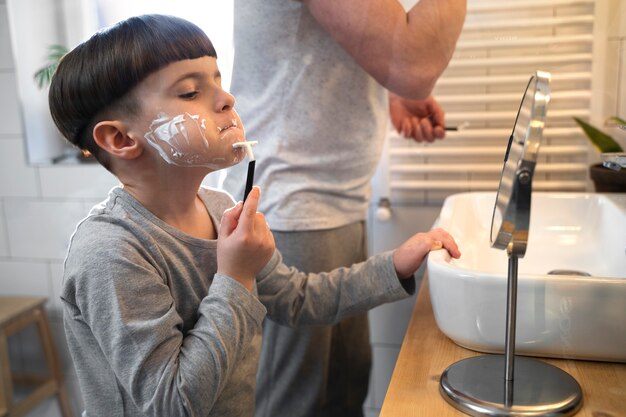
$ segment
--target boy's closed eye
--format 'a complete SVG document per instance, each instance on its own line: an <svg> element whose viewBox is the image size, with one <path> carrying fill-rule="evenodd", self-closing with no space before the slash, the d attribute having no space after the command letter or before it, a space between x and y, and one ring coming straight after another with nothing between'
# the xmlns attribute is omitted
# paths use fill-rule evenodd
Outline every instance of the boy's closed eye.
<svg viewBox="0 0 626 417"><path fill-rule="evenodd" d="M179 94L178 97L184 100L191 100L197 97L199 93L199 91L198 90L195 90L191 91Z"/></svg>

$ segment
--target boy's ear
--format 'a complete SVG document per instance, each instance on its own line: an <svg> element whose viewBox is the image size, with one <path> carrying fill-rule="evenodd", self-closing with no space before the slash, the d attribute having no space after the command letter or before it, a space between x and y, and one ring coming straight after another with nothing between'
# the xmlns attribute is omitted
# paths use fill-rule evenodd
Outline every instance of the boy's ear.
<svg viewBox="0 0 626 417"><path fill-rule="evenodd" d="M124 123L120 121L101 121L94 126L93 135L95 141L97 145L108 153L116 157L123 159L134 159L141 155L143 151L142 143L128 135L128 129Z"/></svg>

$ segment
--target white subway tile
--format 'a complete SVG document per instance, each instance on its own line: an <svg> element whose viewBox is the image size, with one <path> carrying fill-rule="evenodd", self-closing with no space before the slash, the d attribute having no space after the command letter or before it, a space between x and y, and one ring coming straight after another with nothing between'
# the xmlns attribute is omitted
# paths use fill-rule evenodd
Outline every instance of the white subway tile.
<svg viewBox="0 0 626 417"><path fill-rule="evenodd" d="M62 261L65 257L71 235L79 221L85 217L87 213L82 202L78 201L40 201L25 199L6 199L5 204L5 215L7 219L7 225L11 255L15 257L56 260Z"/></svg>
<svg viewBox="0 0 626 417"><path fill-rule="evenodd" d="M22 133L21 114L19 110L19 104L17 90L17 83L15 75L13 72L0 72L0 90L2 93L0 96L0 135L9 135L20 136Z"/></svg>
<svg viewBox="0 0 626 417"><path fill-rule="evenodd" d="M21 139L2 139L0 142L0 197L34 197L38 195L38 186L36 174L36 169L27 166L25 156L23 144Z"/></svg>
<svg viewBox="0 0 626 417"><path fill-rule="evenodd" d="M11 53L11 46L9 30L8 19L8 15L7 8L6 4L0 4L0 69L8 69L13 68L13 61Z"/></svg>
<svg viewBox="0 0 626 417"><path fill-rule="evenodd" d="M4 205L2 200L0 200L0 257L5 257L9 256L8 239L6 228L6 220L4 214Z"/></svg>
<svg viewBox="0 0 626 417"><path fill-rule="evenodd" d="M42 262L0 261L0 295L7 296L25 296L50 297L51 291L49 284L48 269L46 264Z"/></svg>
<svg viewBox="0 0 626 417"><path fill-rule="evenodd" d="M66 198L91 198L101 201L108 195L109 190L119 183L116 177L99 164L95 164L68 166L58 166L43 167L39 168L42 193L43 198L51 197Z"/></svg>
<svg viewBox="0 0 626 417"><path fill-rule="evenodd" d="M62 286L63 272L63 262L61 261L49 262L49 270L51 293L51 297L48 308L48 313L53 320L60 319L62 316L62 302L60 298Z"/></svg>

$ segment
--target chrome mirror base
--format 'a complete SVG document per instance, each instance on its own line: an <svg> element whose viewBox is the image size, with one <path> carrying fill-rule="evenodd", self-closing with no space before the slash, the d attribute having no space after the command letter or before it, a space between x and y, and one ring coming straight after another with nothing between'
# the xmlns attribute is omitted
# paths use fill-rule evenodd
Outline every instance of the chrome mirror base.
<svg viewBox="0 0 626 417"><path fill-rule="evenodd" d="M582 391L576 380L567 373L558 368L544 362L526 357L515 356L515 381L506 381L504 374L505 360L504 355L483 355L465 359L450 365L443 373L440 380L440 391L445 400L454 407L467 414L475 416L570 416L576 413L582 405Z"/></svg>

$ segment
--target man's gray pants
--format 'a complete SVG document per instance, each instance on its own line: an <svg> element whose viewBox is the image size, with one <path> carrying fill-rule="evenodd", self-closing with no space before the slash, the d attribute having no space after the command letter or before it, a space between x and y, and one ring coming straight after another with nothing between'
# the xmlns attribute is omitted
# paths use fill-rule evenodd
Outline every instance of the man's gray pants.
<svg viewBox="0 0 626 417"><path fill-rule="evenodd" d="M257 378L256 410L255 417L363 417L362 405L367 394L371 361L371 351L367 313L347 319L333 326L314 326L295 329L279 325L266 317L263 326L263 342ZM276 245L282 254L286 265L295 267L304 272L322 272L364 261L367 255L366 231L364 221L334 229L314 231L283 232L273 231Z"/></svg>

